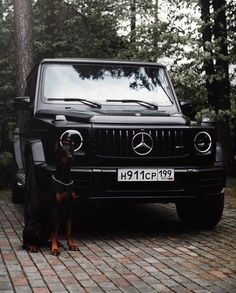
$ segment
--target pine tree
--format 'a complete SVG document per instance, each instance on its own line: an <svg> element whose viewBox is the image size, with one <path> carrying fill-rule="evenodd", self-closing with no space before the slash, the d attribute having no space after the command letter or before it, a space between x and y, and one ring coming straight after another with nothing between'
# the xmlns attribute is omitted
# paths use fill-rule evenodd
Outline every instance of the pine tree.
<svg viewBox="0 0 236 293"><path fill-rule="evenodd" d="M15 28L16 52L16 90L18 96L24 95L24 92L26 84L26 79L32 67L33 63L32 30L32 11L31 0L14 0L14 6Z"/></svg>

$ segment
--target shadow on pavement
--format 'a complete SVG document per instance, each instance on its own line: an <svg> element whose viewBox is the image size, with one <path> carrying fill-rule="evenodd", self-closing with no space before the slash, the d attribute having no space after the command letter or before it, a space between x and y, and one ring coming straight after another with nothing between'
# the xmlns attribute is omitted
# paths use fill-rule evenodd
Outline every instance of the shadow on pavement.
<svg viewBox="0 0 236 293"><path fill-rule="evenodd" d="M111 236L115 234L117 236L124 236L128 234L132 237L132 235L149 236L160 234L169 234L172 232L183 232L188 230L180 222L178 218L177 213L173 204L136 204L122 205L118 204L112 205L101 205L99 204L90 206L82 205L75 209L74 222L74 231L80 235L80 236L90 234L99 234L103 236Z"/></svg>

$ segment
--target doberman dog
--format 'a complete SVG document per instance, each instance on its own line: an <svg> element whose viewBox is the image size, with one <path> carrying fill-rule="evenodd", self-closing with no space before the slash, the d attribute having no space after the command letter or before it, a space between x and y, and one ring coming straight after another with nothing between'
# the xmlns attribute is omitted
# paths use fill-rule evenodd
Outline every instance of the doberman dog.
<svg viewBox="0 0 236 293"><path fill-rule="evenodd" d="M55 149L56 155L56 172L52 175L53 187L53 196L50 200L49 198L50 204L45 205L48 207L46 213L41 211L44 209L36 208L38 209L31 218L26 225L23 232L23 248L31 252L37 252L40 244L47 242L49 237L51 240L51 251L52 255L58 256L60 252L58 240L59 212L63 209L64 211L63 216L65 216L66 222L66 236L69 249L74 251L78 249L78 245L72 238L72 210L77 197L75 192L73 190L73 181L71 178L71 166L73 158L74 148L74 144L73 139L68 135L67 138L57 144Z"/></svg>

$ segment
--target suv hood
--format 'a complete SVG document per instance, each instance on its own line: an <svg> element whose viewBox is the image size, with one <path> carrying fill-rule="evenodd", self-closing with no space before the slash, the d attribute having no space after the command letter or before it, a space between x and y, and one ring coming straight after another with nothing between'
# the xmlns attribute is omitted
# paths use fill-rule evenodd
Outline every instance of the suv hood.
<svg viewBox="0 0 236 293"><path fill-rule="evenodd" d="M64 115L67 121L76 122L90 123L95 124L135 124L139 123L142 124L151 124L184 125L190 125L190 120L185 116L181 113L169 113L164 111L142 110L143 111L137 110L113 110L94 109L93 111L78 110L80 111L70 110L52 110L48 109L46 110L40 110L36 113L36 117L41 118L50 118L55 119L56 115Z"/></svg>

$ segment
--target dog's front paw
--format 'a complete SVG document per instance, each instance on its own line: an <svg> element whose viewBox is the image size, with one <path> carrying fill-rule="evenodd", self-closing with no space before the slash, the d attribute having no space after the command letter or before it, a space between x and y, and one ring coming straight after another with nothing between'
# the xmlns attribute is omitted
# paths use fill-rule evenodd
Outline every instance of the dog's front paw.
<svg viewBox="0 0 236 293"><path fill-rule="evenodd" d="M73 240L69 240L67 241L69 249L69 250L73 251L77 251L78 249L78 244Z"/></svg>
<svg viewBox="0 0 236 293"><path fill-rule="evenodd" d="M59 248L52 248L51 251L52 255L57 256L61 255L60 254L60 252Z"/></svg>
<svg viewBox="0 0 236 293"><path fill-rule="evenodd" d="M25 243L24 243L22 247L24 249L28 251L29 252L33 253L37 253L38 251L38 246L36 245L32 245Z"/></svg>

